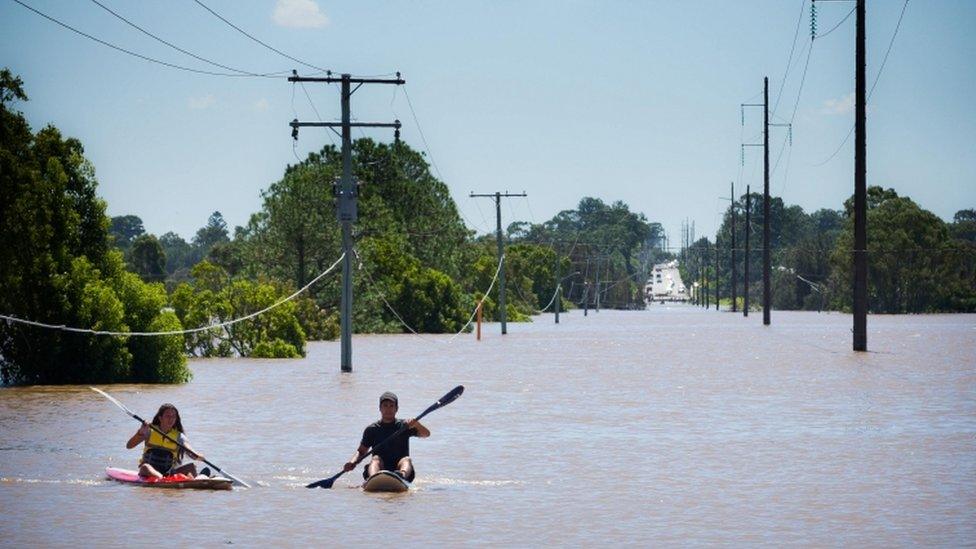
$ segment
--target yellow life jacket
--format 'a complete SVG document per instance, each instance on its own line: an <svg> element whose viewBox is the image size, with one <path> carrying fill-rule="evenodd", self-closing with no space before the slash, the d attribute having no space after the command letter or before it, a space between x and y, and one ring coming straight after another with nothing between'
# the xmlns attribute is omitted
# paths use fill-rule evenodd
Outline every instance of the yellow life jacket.
<svg viewBox="0 0 976 549"><path fill-rule="evenodd" d="M161 464L158 457L158 453L162 450L171 454L171 460L166 460L173 466L177 465L180 461L179 457L180 449L178 445L164 437L155 429L151 428L149 437L145 442L142 463L147 462L154 466ZM179 440L181 433L175 427L165 434L174 440ZM159 471L165 474L166 471Z"/></svg>

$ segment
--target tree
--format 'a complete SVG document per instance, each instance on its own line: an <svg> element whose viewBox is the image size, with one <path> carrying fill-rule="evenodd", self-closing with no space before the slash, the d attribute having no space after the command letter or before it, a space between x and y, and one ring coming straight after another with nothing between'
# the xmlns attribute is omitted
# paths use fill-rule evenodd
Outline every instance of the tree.
<svg viewBox="0 0 976 549"><path fill-rule="evenodd" d="M186 270L188 277L188 270L192 265L192 248L183 238L174 232L166 232L158 239L166 259L166 264L165 268L168 275L173 275L181 270Z"/></svg>
<svg viewBox="0 0 976 549"><path fill-rule="evenodd" d="M369 265L369 270L363 278L363 285L386 300L397 314L384 307L383 316L389 324L396 327L398 331L412 330L429 333L455 332L460 329L466 320L466 304L460 286L443 272L422 265L418 259L404 252L398 242L392 239L373 237L364 240L361 245L364 265Z"/></svg>
<svg viewBox="0 0 976 549"><path fill-rule="evenodd" d="M198 230L192 241L193 249L193 265L207 257L213 247L220 243L225 243L230 241L227 225L219 211L215 211L209 216L207 224Z"/></svg>
<svg viewBox="0 0 976 549"><path fill-rule="evenodd" d="M601 282L609 281L601 290L601 302L626 308L643 299L642 286L655 255L649 251L660 244L663 234L660 224L648 223L643 214L631 212L621 200L608 205L598 198L583 197L575 210L563 210L550 220L527 229L524 225L513 223L516 233L508 235L513 240L543 244L570 256L570 263L565 268L583 271L570 278L570 288L583 288L584 278L596 282L597 272L588 272L584 266L591 263L595 269L598 261L601 267L599 275ZM545 297L546 303L552 297L551 293ZM553 282L548 285L554 289Z"/></svg>
<svg viewBox="0 0 976 549"><path fill-rule="evenodd" d="M305 334L297 318L297 304L293 301L286 301L254 317L231 324L225 324L265 309L281 301L291 293L290 288L277 283L231 278L222 268L207 261L202 261L192 268L193 284L181 283L174 291L171 297L175 313L183 325L195 328L215 326L209 330L186 333L184 342L186 353L203 357L225 356L258 356L270 358L288 358L304 356Z"/></svg>
<svg viewBox="0 0 976 549"><path fill-rule="evenodd" d="M128 256L128 262L132 270L147 282L162 282L166 276L166 258L165 253L160 243L154 235L144 234L133 240Z"/></svg>
<svg viewBox="0 0 976 549"><path fill-rule="evenodd" d="M112 217L109 229L109 234L113 237L115 245L124 251L127 251L137 237L144 235L145 231L142 220L138 216L132 215L120 216Z"/></svg>
<svg viewBox="0 0 976 549"><path fill-rule="evenodd" d="M949 226L952 237L960 240L967 241L971 243L976 242L976 210L972 209L964 209L956 212L954 216L953 221Z"/></svg>
<svg viewBox="0 0 976 549"><path fill-rule="evenodd" d="M466 250L464 246L468 233L461 220L447 187L431 175L424 157L404 144L390 146L362 138L353 143L353 171L359 184L358 219L355 226L358 258L364 262L363 268L378 272L376 288L361 276L354 277L356 301L353 323L358 331L400 331L400 323L387 310L383 297L396 284L419 283L417 277L427 281L419 286L433 290L429 283L440 277L422 269L387 270L383 266L366 264L378 258L366 253L370 241L389 243L406 260L416 260L424 267L456 279L462 275ZM261 211L251 216L248 224L234 239L241 244L242 273L250 278L262 274L302 287L314 276L322 272L338 259L341 251L341 236L332 195L332 184L341 172L341 156L335 147L327 146L298 164L288 167L282 178L262 193L263 203ZM327 277L310 289L320 308L332 312L338 311L341 292L341 278ZM427 312L433 318L439 314L437 305Z"/></svg>
<svg viewBox="0 0 976 549"><path fill-rule="evenodd" d="M868 235L868 294L870 311L882 313L918 313L942 310L946 303L945 286L953 277L951 262L946 260L949 233L945 223L932 213L921 208L907 197L900 197L892 190L869 186L867 219ZM848 218L845 229L838 238L833 255L835 285L839 290L834 303L848 309L851 305L851 291L841 291L852 287L853 220Z"/></svg>
<svg viewBox="0 0 976 549"><path fill-rule="evenodd" d="M336 177L335 167L311 163L288 169L282 179L262 192L263 204L261 212L253 215L238 239L244 247L243 254L245 263L249 263L251 273L264 272L283 280L289 280L299 287L303 287L309 279L335 261L340 242L333 201L327 184Z"/></svg>
<svg viewBox="0 0 976 549"><path fill-rule="evenodd" d="M20 80L5 70L0 71L0 243L0 310L13 316L57 326L68 326L115 332L144 331L163 313L157 308L137 315L140 294L148 289L136 276L125 272L121 253L110 248L105 203L96 196L97 183L92 165L84 157L82 144L74 138L65 138L51 125L34 134L21 113L8 109L8 102L27 99ZM6 322L0 324L0 375L4 383L79 383L160 380L154 371L143 369L142 359L156 356L140 354L135 338L81 333ZM169 358L156 361L176 374L166 379L187 378L183 355L175 363ZM161 340L157 351L170 353L166 340Z"/></svg>

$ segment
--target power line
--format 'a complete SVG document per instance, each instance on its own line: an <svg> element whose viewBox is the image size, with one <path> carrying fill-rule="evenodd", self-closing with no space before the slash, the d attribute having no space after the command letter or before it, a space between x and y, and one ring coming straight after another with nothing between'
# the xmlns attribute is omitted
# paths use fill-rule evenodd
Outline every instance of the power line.
<svg viewBox="0 0 976 549"><path fill-rule="evenodd" d="M440 181L446 183L446 180L440 170L433 156L428 142L420 124L408 92L406 86L403 87L404 95L406 99L414 121L424 146L424 149L429 160ZM484 222L482 226L487 228L487 232L491 232L490 224L475 200L478 211ZM473 228L477 225L464 215L460 208L456 209L464 221Z"/></svg>
<svg viewBox="0 0 976 549"><path fill-rule="evenodd" d="M284 57L301 64L324 72L328 72L328 70L300 60L273 47L250 34L234 24L204 4L199 0L194 0L196 3L229 26L261 45L274 52Z"/></svg>
<svg viewBox="0 0 976 549"><path fill-rule="evenodd" d="M225 73L191 68L164 61L140 54L98 38L73 27L28 5L21 0L12 0L23 7L48 20L58 25L84 37L110 48L141 59L146 61L189 72L214 76L237 77L250 77L253 76L249 74L231 73ZM274 78L272 75L267 77Z"/></svg>
<svg viewBox="0 0 976 549"><path fill-rule="evenodd" d="M336 268L346 255L343 254L327 269L301 288L291 294L260 310L246 315L222 322L190 329L150 332L125 332L90 329L48 324L7 315L0 314L0 319L13 323L23 324L43 328L78 333L84 333L92 335L118 336L123 337L137 336L146 337L176 335L182 335L207 331L218 328L223 328L258 316L294 299Z"/></svg>
<svg viewBox="0 0 976 549"><path fill-rule="evenodd" d="M95 4L115 17L146 35L180 52L199 60L214 66L239 73L243 75L257 77L272 77L287 73L289 71L279 71L275 73L255 73L231 67L205 58L188 51L167 41L139 26L103 4L97 0L90 0Z"/></svg>
<svg viewBox="0 0 976 549"><path fill-rule="evenodd" d="M868 99L870 99L879 81L887 60L892 49L896 37L900 28L909 0L905 0L898 20L894 31L874 82L868 94ZM832 160L841 150L850 138L854 131L853 124L847 135L835 151L825 160L811 166L818 167L823 166Z"/></svg>
<svg viewBox="0 0 976 549"><path fill-rule="evenodd" d="M832 28L826 32L822 34L817 35L817 38L824 38L838 28L855 12L856 8L852 8L852 10Z"/></svg>
<svg viewBox="0 0 976 549"><path fill-rule="evenodd" d="M790 53L788 59L786 70L783 78L781 82L781 86L774 104L773 113L775 114L778 109L779 102L782 95L786 80L790 71L793 55L797 41L799 29L803 17L806 0L801 0L800 12L797 21L794 38L792 44Z"/></svg>
<svg viewBox="0 0 976 549"><path fill-rule="evenodd" d="M319 122L323 122L323 120L319 113L319 112L311 98L309 93L304 85L304 82L297 82L300 84L303 91L309 103ZM338 146L332 134L334 131L333 129L332 132L325 132L334 146Z"/></svg>
<svg viewBox="0 0 976 549"><path fill-rule="evenodd" d="M437 174L441 181L445 181L445 180L436 163L433 157L427 140L421 127L408 93L407 89L404 85L404 95L406 99L419 134L422 140L429 159Z"/></svg>

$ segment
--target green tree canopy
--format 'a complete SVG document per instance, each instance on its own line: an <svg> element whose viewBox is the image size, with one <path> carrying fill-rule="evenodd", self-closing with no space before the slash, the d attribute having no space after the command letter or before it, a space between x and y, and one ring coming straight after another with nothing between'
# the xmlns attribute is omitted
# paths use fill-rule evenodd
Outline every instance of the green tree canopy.
<svg viewBox="0 0 976 549"><path fill-rule="evenodd" d="M124 251L128 250L136 238L145 234L143 222L138 216L131 215L120 216L112 217L109 229L109 233L113 238L114 244Z"/></svg>
<svg viewBox="0 0 976 549"><path fill-rule="evenodd" d="M918 313L945 310L958 290L958 248L951 243L947 226L939 217L920 207L908 197L899 197L894 190L873 186L868 189L867 233L868 243L868 288L869 310L880 313ZM850 216L837 240L832 259L834 265L835 305L849 310L852 302L852 280L853 220ZM851 198L845 204L853 203Z"/></svg>
<svg viewBox="0 0 976 549"><path fill-rule="evenodd" d="M150 307L152 314L133 314L144 294L156 291L125 270L120 252L110 249L105 203L95 195L97 185L93 167L84 157L82 144L74 138L65 138L51 125L34 134L21 113L10 109L9 102L27 99L20 80L5 70L0 71L0 239L0 311L17 317L49 324L116 332L145 331L164 314L159 307ZM157 350L167 356L153 355L154 367L139 361L147 358L132 337L85 334L5 322L0 324L0 375L5 383L68 383L134 381L183 381L189 377L182 354L174 359L164 338L156 342Z"/></svg>
<svg viewBox="0 0 976 549"><path fill-rule="evenodd" d="M144 234L134 240L128 255L128 262L132 270L148 282L162 282L166 275L166 258L165 253L160 243L154 235Z"/></svg>

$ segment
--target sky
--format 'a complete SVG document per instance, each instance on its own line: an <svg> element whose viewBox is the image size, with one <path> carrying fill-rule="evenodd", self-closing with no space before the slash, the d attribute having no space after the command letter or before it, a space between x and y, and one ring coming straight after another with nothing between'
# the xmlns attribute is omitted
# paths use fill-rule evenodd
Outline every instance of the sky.
<svg viewBox="0 0 976 549"><path fill-rule="evenodd" d="M762 192L762 147L741 148L741 143L762 143L762 108L740 108L741 103L762 103L763 77L769 77L771 123L793 125L771 127L771 193L810 212L823 208L840 209L853 188L853 127L854 31L853 2L816 2L818 37L811 42L810 0L577 1L451 0L333 2L322 0L19 0L29 6L92 37L146 57L191 69L236 74L166 46L115 17L105 7L174 46L215 63L250 73L335 71L364 76L402 74L406 86L365 85L352 96L353 119L365 122L403 122L402 140L428 155L436 175L448 185L467 225L481 234L495 229L493 201L469 193L524 192L529 196L504 200L503 221L543 222L587 196L623 203L663 226L676 246L683 220L694 221L697 236L714 236L734 180L738 196L746 186ZM49 123L83 142L111 216L138 215L153 235L173 231L189 240L215 210L234 228L262 208L260 192L281 178L287 165L337 139L326 129L304 128L294 143L287 122L340 119L338 85L289 83L286 79L208 75L178 69L126 54L66 29L11 0L0 0L0 63L22 78L30 101L18 105L36 131ZM959 209L976 208L976 32L976 0L868 0L866 25L869 98L867 128L868 184L890 187L948 221ZM387 143L394 138L387 128L353 131ZM217 17L215 13L266 45L260 44Z"/></svg>

